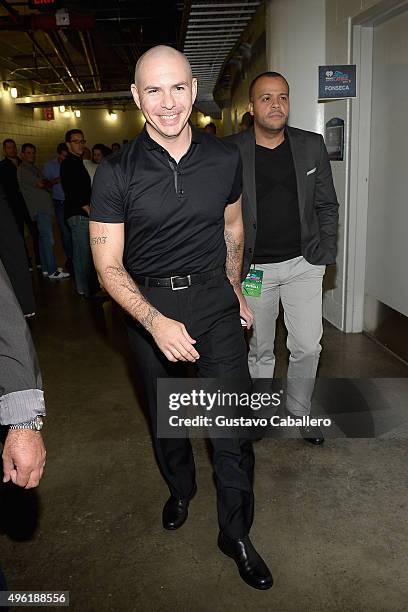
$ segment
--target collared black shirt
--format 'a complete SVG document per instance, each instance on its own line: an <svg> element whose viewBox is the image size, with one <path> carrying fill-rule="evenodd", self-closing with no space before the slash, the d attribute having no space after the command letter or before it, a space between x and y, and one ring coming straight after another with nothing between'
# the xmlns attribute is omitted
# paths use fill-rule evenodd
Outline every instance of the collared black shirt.
<svg viewBox="0 0 408 612"><path fill-rule="evenodd" d="M167 151L152 139L145 128L142 133L119 152L103 161L94 177L90 220L101 222L125 224L124 264L131 274L159 277L190 274L214 269L225 264L226 250L224 235L224 216L225 206L236 201L241 194L242 180L242 169L239 152L235 146L192 128L192 142L187 152L177 164Z"/></svg>
<svg viewBox="0 0 408 612"><path fill-rule="evenodd" d="M82 207L86 205L90 205L91 195L91 179L83 163L82 158L70 153L61 163L60 169L61 183L65 196L64 210L65 218L67 219L73 216L80 215L88 217L87 213Z"/></svg>

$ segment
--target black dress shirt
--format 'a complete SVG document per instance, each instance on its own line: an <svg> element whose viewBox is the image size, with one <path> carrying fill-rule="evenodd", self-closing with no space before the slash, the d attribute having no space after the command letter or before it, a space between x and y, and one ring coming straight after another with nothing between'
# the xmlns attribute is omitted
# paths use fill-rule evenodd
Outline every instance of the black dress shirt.
<svg viewBox="0 0 408 612"><path fill-rule="evenodd" d="M224 218L225 206L238 200L241 194L242 170L239 152L235 146L192 128L192 143L178 164L168 152L151 138L146 129L119 152L103 161L94 177L90 220L101 222L125 224L124 264L131 274L159 277L197 273L224 266L226 257L226 248L224 236Z"/></svg>
<svg viewBox="0 0 408 612"><path fill-rule="evenodd" d="M82 158L70 153L62 162L60 168L61 183L65 196L64 210L65 218L67 219L73 216L80 215L87 217L89 216L82 206L90 205L91 195L91 179L83 163Z"/></svg>

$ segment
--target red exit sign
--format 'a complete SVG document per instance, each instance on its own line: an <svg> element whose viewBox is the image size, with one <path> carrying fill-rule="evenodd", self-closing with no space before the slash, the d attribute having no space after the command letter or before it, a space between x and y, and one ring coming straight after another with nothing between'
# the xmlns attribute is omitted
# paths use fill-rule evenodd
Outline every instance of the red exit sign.
<svg viewBox="0 0 408 612"><path fill-rule="evenodd" d="M29 0L29 5L31 9L38 9L45 8L50 9L57 8L58 0Z"/></svg>

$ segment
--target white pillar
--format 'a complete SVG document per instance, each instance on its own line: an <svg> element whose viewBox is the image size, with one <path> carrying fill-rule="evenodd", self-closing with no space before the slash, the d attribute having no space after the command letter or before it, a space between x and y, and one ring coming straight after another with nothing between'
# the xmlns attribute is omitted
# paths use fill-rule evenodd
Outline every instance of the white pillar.
<svg viewBox="0 0 408 612"><path fill-rule="evenodd" d="M289 120L289 124L296 127L321 133L324 133L324 105L317 102L318 94L318 65L325 65L326 49L325 34L326 30L325 7L325 0L268 0L266 7L266 48L268 70L272 70L282 73L288 80L290 87L290 98L291 110Z"/></svg>

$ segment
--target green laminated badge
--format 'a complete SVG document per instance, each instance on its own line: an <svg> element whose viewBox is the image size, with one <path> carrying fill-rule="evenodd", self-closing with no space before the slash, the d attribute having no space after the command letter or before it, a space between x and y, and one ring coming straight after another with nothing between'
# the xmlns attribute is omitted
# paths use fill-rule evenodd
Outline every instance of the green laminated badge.
<svg viewBox="0 0 408 612"><path fill-rule="evenodd" d="M254 297L260 297L262 292L263 272L264 271L253 268L254 269L250 269L242 285L242 290L244 295Z"/></svg>

